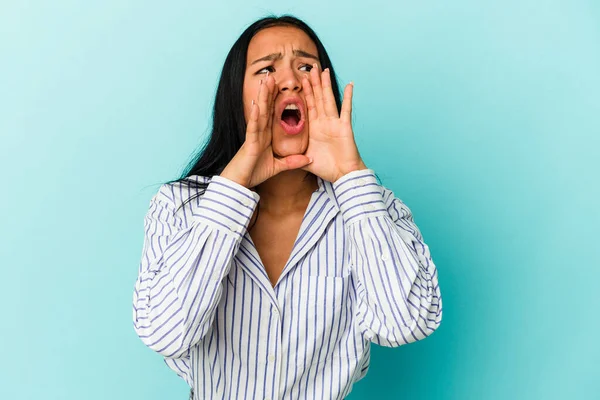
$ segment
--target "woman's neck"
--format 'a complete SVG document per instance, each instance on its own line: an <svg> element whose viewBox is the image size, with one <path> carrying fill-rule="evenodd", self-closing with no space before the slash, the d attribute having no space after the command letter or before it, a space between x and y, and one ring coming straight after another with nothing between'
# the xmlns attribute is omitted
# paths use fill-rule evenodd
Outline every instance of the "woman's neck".
<svg viewBox="0 0 600 400"><path fill-rule="evenodd" d="M295 211L304 212L313 192L318 189L318 183L315 175L311 175L307 176L308 172L299 169L282 172L262 183L255 188L256 192L260 195L260 203L261 211L265 211L271 214L288 214Z"/></svg>

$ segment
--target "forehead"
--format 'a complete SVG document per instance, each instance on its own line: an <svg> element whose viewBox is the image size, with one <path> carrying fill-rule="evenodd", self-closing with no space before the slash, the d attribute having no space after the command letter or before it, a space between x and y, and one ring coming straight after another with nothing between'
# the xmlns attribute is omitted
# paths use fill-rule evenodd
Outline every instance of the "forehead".
<svg viewBox="0 0 600 400"><path fill-rule="evenodd" d="M303 50L316 55L317 49L314 43L305 32L298 28L287 26L276 26L261 30L252 38L248 47L248 52L247 59L250 61L272 53L276 53L280 52L284 54L292 50L297 49Z"/></svg>

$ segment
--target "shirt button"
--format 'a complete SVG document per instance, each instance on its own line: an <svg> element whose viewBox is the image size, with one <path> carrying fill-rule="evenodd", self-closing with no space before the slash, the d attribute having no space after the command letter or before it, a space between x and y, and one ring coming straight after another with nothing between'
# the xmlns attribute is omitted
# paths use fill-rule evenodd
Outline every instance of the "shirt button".
<svg viewBox="0 0 600 400"><path fill-rule="evenodd" d="M277 317L279 316L279 311L275 308L273 308L273 312L272 310L274 316Z"/></svg>
<svg viewBox="0 0 600 400"><path fill-rule="evenodd" d="M361 178L362 179L359 179L356 183L357 186L361 186L365 185L366 181L365 180Z"/></svg>
<svg viewBox="0 0 600 400"><path fill-rule="evenodd" d="M272 400L268 397L264 397L266 398L263 400Z"/></svg>
<svg viewBox="0 0 600 400"><path fill-rule="evenodd" d="M275 361L275 357L272 353L268 358L269 362L273 362Z"/></svg>
<svg viewBox="0 0 600 400"><path fill-rule="evenodd" d="M385 253L383 255L382 253L381 259L384 261L388 260L389 256Z"/></svg>
<svg viewBox="0 0 600 400"><path fill-rule="evenodd" d="M244 198L242 202L242 204L246 206L250 206L251 203L249 199L245 198Z"/></svg>

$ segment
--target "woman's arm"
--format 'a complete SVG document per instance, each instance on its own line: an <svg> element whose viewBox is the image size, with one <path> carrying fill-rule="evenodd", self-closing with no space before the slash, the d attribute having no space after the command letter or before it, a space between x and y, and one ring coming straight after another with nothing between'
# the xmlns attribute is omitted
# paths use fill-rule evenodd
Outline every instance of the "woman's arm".
<svg viewBox="0 0 600 400"><path fill-rule="evenodd" d="M186 217L183 213L177 214L172 191L165 185L152 199L144 221L145 235L141 261L133 298L133 316L135 332L147 346L166 357L176 358L185 354L188 349L202 339L211 326L222 292L223 279L227 274L259 199L258 194L238 184L220 176L214 176L200 199L191 201L192 217Z"/></svg>
<svg viewBox="0 0 600 400"><path fill-rule="evenodd" d="M368 339L383 346L394 347L420 340L428 336L440 325L442 316L442 303L437 271L426 245L408 207L391 192L378 184L372 170L364 169L351 172L337 180L333 185L335 195L342 213L348 236L348 256L351 263L357 301L357 321L361 330Z"/></svg>

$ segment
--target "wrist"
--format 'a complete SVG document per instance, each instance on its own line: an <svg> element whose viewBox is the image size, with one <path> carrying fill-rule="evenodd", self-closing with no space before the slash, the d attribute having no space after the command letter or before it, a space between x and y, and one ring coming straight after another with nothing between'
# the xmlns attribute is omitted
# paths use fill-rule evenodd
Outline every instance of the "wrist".
<svg viewBox="0 0 600 400"><path fill-rule="evenodd" d="M221 177L227 179L240 185L246 187L248 187L247 182L232 171L231 172L231 168L229 165L218 175Z"/></svg>
<svg viewBox="0 0 600 400"><path fill-rule="evenodd" d="M247 164L247 159L244 154L244 145L240 149L233 158L232 158L219 175L224 178L228 179L244 187L248 188L251 179L248 175L247 171L252 169Z"/></svg>
<svg viewBox="0 0 600 400"><path fill-rule="evenodd" d="M339 171L338 174L332 182L334 182L338 180L345 175L349 173L354 171L368 169L364 162L361 160L357 161L359 162L354 163L350 166Z"/></svg>

